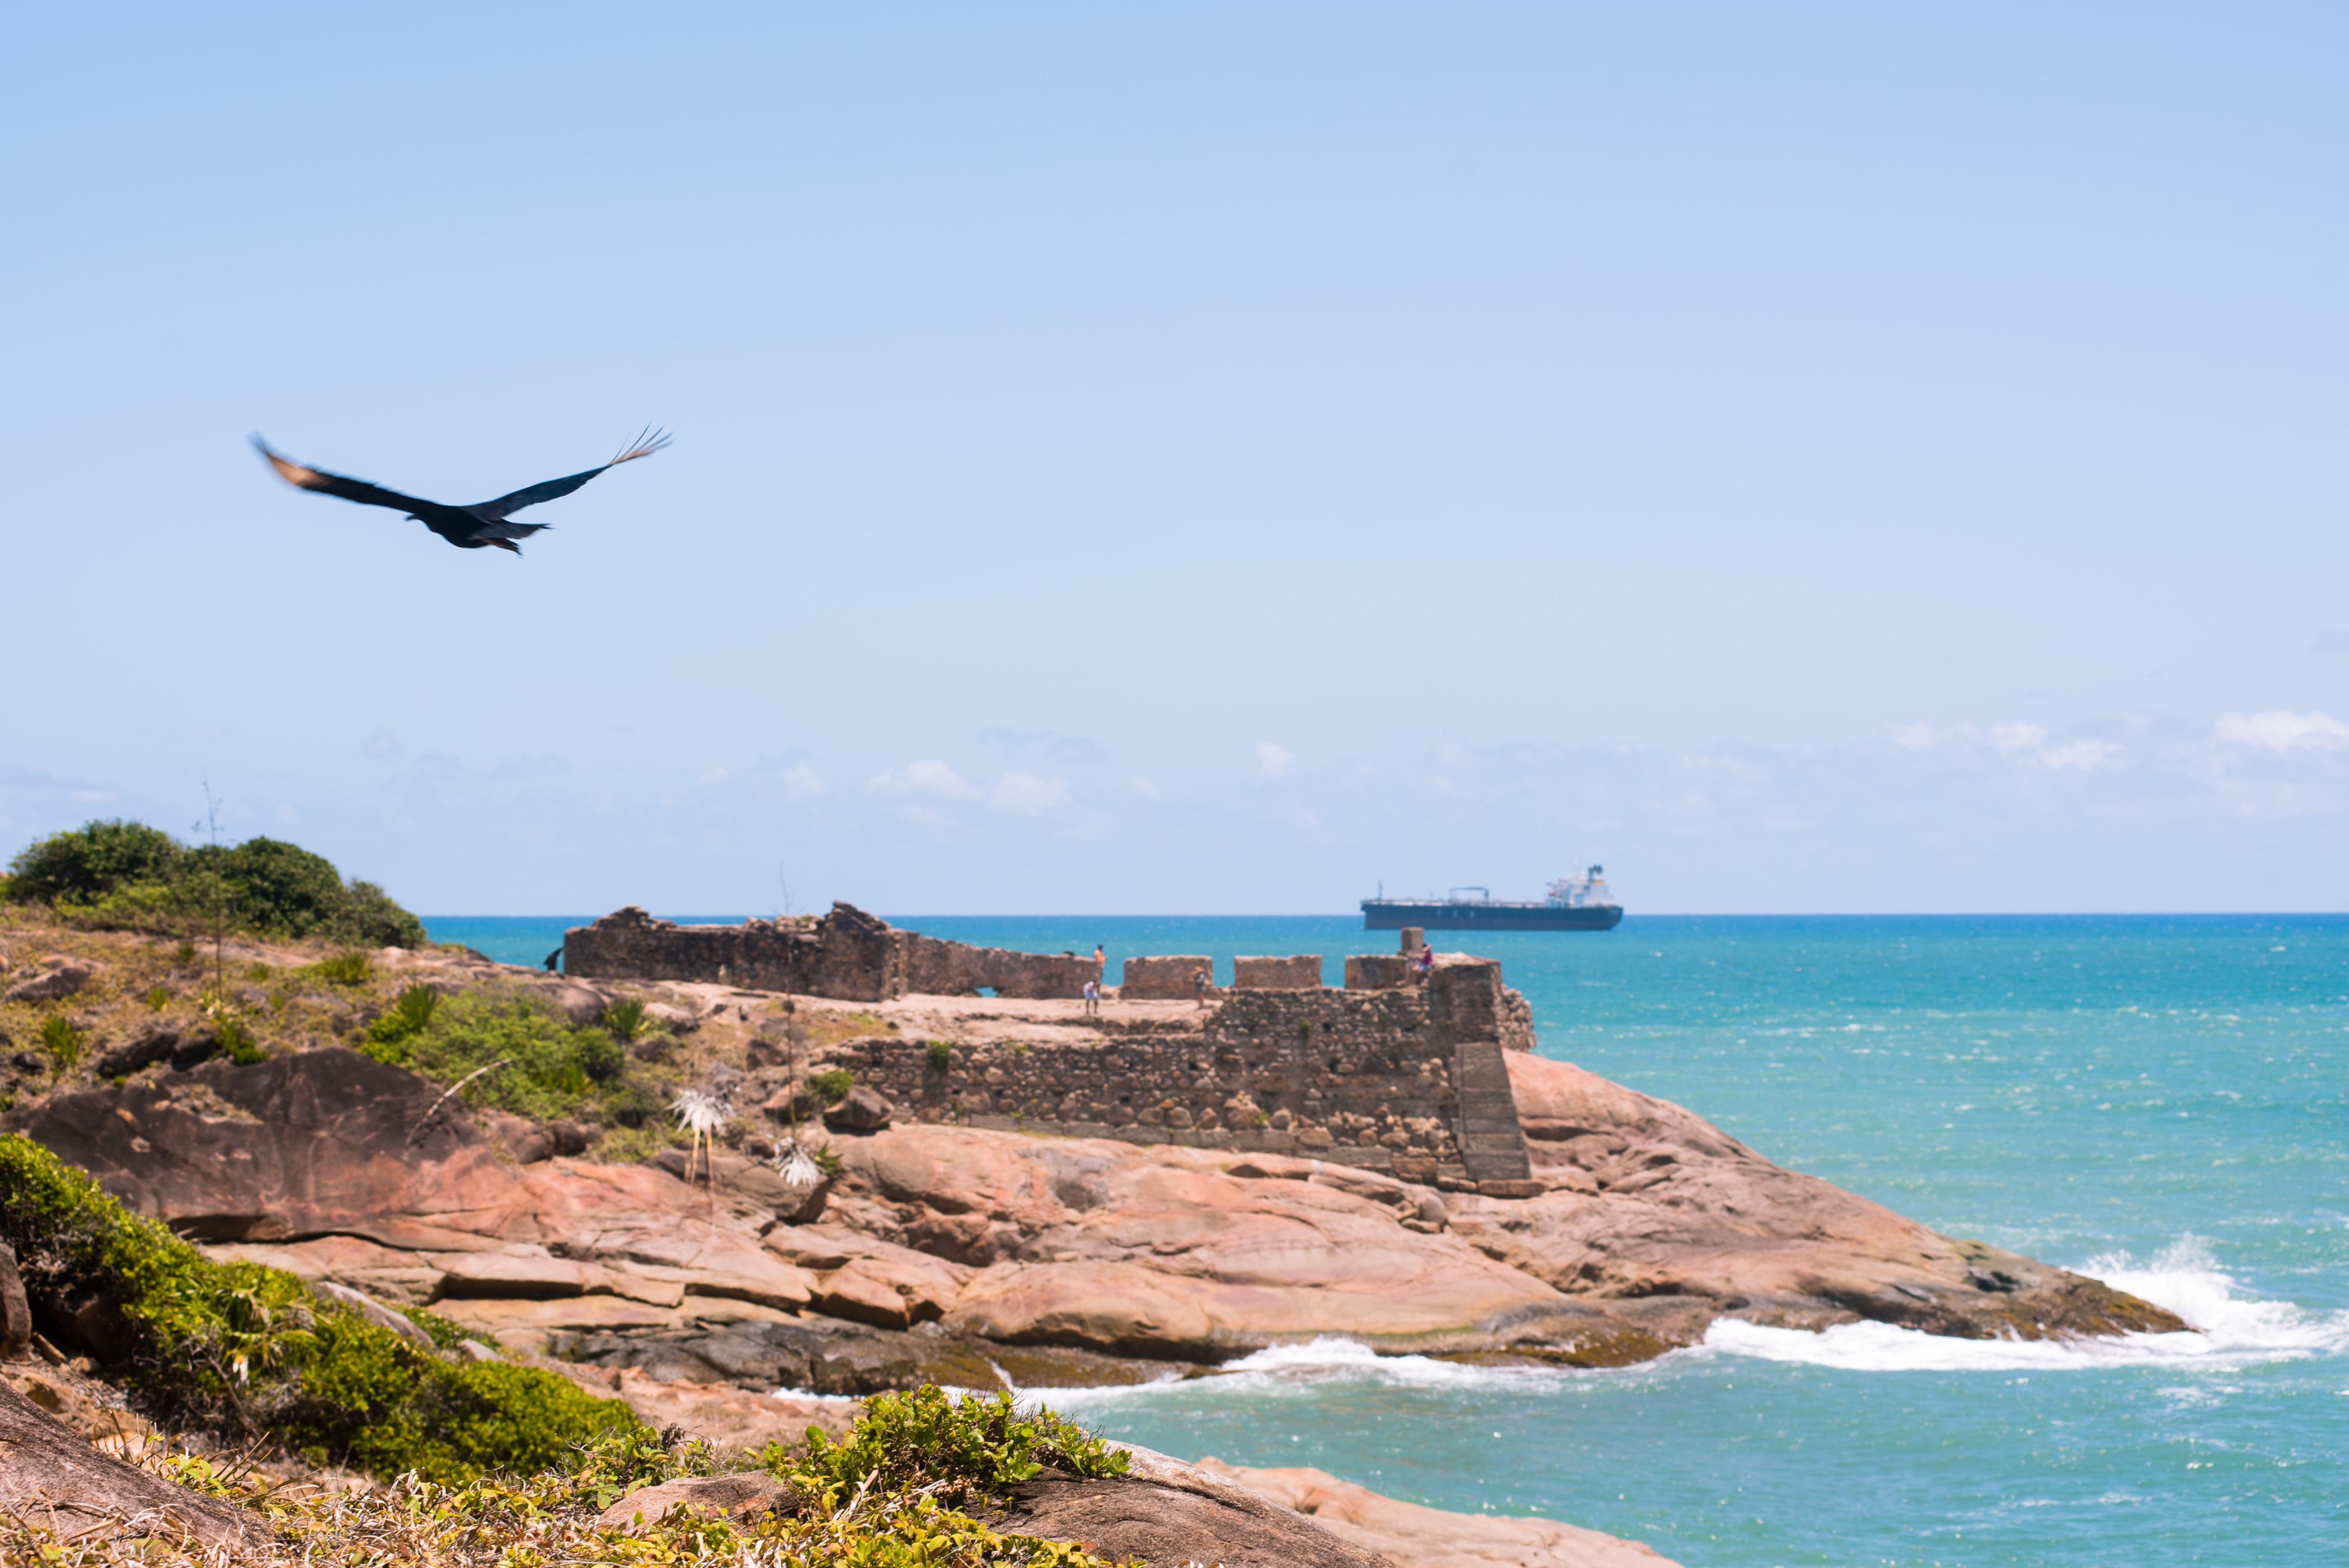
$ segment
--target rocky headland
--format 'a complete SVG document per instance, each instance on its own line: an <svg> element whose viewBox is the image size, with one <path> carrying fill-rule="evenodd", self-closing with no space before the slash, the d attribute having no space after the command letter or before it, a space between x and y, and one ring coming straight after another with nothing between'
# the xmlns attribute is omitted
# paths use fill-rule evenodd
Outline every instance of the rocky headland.
<svg viewBox="0 0 2349 1568"><path fill-rule="evenodd" d="M70 929L17 912L1 933L0 1072L16 1079L2 1127L31 1137L215 1258L280 1268L390 1324L422 1307L472 1336L468 1353L558 1370L585 1389L739 1449L850 1421L853 1397L923 1384L1030 1388L1200 1375L1260 1346L1338 1334L1389 1353L1590 1366L1631 1364L1695 1342L1722 1316L1806 1330L1866 1319L1967 1337L2106 1334L2182 1327L2162 1309L2034 1260L1938 1233L1826 1182L1777 1167L1693 1113L1534 1054L1522 1004L1492 971L1420 989L1104 1002L906 994L852 1002L707 981L583 981L426 947L326 957L295 944L231 940L218 955L135 934ZM1416 1558L1385 1542L1428 1531L1394 1505L1308 1470L1238 1478L1371 1550L1414 1561L1609 1562L1645 1550L1603 1537ZM435 1033L434 1006L539 1021L578 1061L517 1084L521 1044L478 1065ZM44 1344L106 1365L106 1316L50 1312ZM1488 1044L1516 1154L1487 1128L1495 1085L1475 1082ZM27 1044L60 1038L49 1017L68 1018L80 1047L66 1064ZM699 1095L708 1138L676 1128L669 1105ZM1516 1160L1511 1175L1476 1175L1475 1158Z"/></svg>

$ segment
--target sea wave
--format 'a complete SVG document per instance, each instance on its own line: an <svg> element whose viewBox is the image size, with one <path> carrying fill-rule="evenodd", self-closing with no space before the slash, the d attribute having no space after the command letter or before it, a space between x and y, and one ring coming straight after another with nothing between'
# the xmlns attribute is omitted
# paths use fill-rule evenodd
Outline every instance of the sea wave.
<svg viewBox="0 0 2349 1568"><path fill-rule="evenodd" d="M2077 1271L2172 1311L2192 1326L2184 1333L2041 1341L1959 1339L1874 1322L1842 1324L1819 1332L1765 1326L1730 1317L1713 1322L1702 1343L1639 1366L1597 1372L1550 1367L1466 1365L1414 1355L1385 1355L1359 1342L1334 1335L1263 1349L1223 1365L1206 1386L1277 1397L1340 1384L1436 1392L1485 1390L1577 1378L1673 1376L1708 1360L1738 1358L1811 1365L1852 1371L2052 1371L2158 1365L2219 1371L2260 1363L2349 1354L2349 1312L2323 1313L2251 1295L2222 1270L2201 1240L2189 1235L2144 1263L2126 1254L2107 1254ZM1132 1386L1020 1390L1027 1397L1049 1396L1055 1405L1094 1406L1161 1398L1174 1388L1202 1386L1170 1378Z"/></svg>
<svg viewBox="0 0 2349 1568"><path fill-rule="evenodd" d="M1702 1344L1702 1353L1867 1371L2025 1371L2160 1365L2222 1369L2264 1362L2339 1355L2349 1351L2349 1313L2316 1313L2292 1303L2252 1298L2220 1267L2206 1243L2189 1234L2145 1263L2126 1253L2106 1254L2076 1271L2173 1312L2190 1325L2188 1332L2043 1341L1956 1339L1874 1322L1842 1324L1817 1333L1764 1326L1733 1318L1715 1321Z"/></svg>
<svg viewBox="0 0 2349 1568"><path fill-rule="evenodd" d="M1342 1384L1441 1392L1460 1391L1553 1380L1568 1374L1546 1366L1491 1366L1460 1364L1416 1355L1385 1355L1354 1339L1323 1335L1306 1342L1267 1347L1224 1364L1205 1380L1169 1378L1137 1385L1022 1390L1023 1395L1050 1395L1054 1405L1112 1404L1138 1397L1150 1399L1179 1386L1279 1396Z"/></svg>

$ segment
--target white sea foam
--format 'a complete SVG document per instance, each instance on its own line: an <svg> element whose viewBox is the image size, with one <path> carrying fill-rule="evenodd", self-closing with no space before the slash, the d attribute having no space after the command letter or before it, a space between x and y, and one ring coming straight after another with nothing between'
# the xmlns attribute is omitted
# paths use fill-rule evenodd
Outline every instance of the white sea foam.
<svg viewBox="0 0 2349 1568"><path fill-rule="evenodd" d="M2101 1258L2079 1271L2174 1312L2192 1326L2190 1332L2056 1341L1972 1340L1939 1336L1881 1323L1862 1322L1816 1332L1768 1327L1729 1317L1713 1322L1701 1345L1636 1367L1596 1373L1539 1366L1469 1366L1417 1355L1384 1355L1356 1341L1332 1335L1260 1350L1226 1364L1203 1384L1167 1379L1134 1386L1021 1391L1067 1407L1154 1399L1183 1387L1279 1397L1337 1385L1462 1393L1572 1379L1667 1375L1713 1358L1737 1357L1862 1371L2049 1372L2151 1365L2215 1371L2264 1362L2349 1354L2349 1312L2327 1314L2246 1296L2198 1239L2189 1236L2143 1264L2122 1253Z"/></svg>
<svg viewBox="0 0 2349 1568"><path fill-rule="evenodd" d="M1937 1370L1947 1371L2059 1370L2149 1365L2224 1368L2257 1363L2349 1353L2349 1313L2318 1314L2288 1303L2247 1297L2199 1239L2188 1235L2144 1264L2124 1253L2103 1256L2078 1271L2176 1313L2191 1326L2189 1332L2057 1341L1959 1340L1874 1322L1838 1325L1820 1333L1766 1327L1734 1319L1718 1320L1708 1330L1702 1348L1710 1353L1867 1371Z"/></svg>
<svg viewBox="0 0 2349 1568"><path fill-rule="evenodd" d="M1181 1386L1275 1396L1339 1384L1436 1391L1461 1391L1555 1379L1565 1375L1548 1366L1473 1366L1414 1355L1385 1355L1355 1340L1324 1335L1307 1342L1268 1347L1224 1364L1211 1378ZM1137 1396L1160 1396L1178 1384L1170 1378L1142 1385L1025 1391L1037 1394L1049 1392L1055 1405L1112 1403Z"/></svg>

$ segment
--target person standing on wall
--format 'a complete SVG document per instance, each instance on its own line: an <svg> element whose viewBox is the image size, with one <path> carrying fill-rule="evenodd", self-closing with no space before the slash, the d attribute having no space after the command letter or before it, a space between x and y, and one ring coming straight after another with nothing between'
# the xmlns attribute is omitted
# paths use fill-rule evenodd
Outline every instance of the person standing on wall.
<svg viewBox="0 0 2349 1568"><path fill-rule="evenodd" d="M1098 979L1088 979L1082 987L1083 1010L1086 1016L1098 1016L1101 990Z"/></svg>

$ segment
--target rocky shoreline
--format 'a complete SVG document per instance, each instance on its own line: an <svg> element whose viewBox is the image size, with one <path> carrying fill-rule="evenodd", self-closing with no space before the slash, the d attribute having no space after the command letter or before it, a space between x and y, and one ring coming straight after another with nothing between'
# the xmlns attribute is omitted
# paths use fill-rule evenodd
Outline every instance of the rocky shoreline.
<svg viewBox="0 0 2349 1568"><path fill-rule="evenodd" d="M963 1065L1014 1058L1032 1082L1064 1051L1098 1062L1133 1033L1211 1034L1215 1013L1181 1003L1112 1003L1096 1019L1074 1002L908 996L859 1005L707 984L585 985L446 950L374 953L372 990L343 998L281 992L280 1013L324 1027L248 1060L136 1033L138 991L161 944L109 936L29 965L47 1005L79 993L113 1072L19 1096L0 1127L32 1137L218 1258L272 1265L379 1313L424 1306L475 1336L469 1353L548 1367L663 1426L686 1426L735 1449L849 1422L854 1397L921 1384L1030 1389L1205 1375L1253 1349L1334 1334L1392 1354L1581 1366L1627 1366L1696 1342L1721 1317L1807 1330L1866 1319L1978 1339L2157 1332L2183 1326L2162 1309L2034 1260L1940 1234L1826 1182L1777 1167L1692 1113L1519 1048L1500 1051L1527 1175L1478 1183L1410 1162L1415 1129L1367 1117L1360 1147L1388 1163L1219 1146L1162 1123L1113 1137L1042 1136L943 1094L905 1107L863 1086L837 1094L855 1064L913 1047ZM741 1111L699 1155L657 1137L472 1106L445 1086L344 1044L375 1028L391 995L424 986L437 995L518 997L579 1023L631 1003L655 1024L629 1050ZM815 1182L787 1177L770 1157L822 1115L828 1170ZM1343 1483L1283 1474L1264 1487L1330 1501ZM257 975L298 954L253 947L237 961ZM102 1320L93 1317L76 1350L106 1363Z"/></svg>

